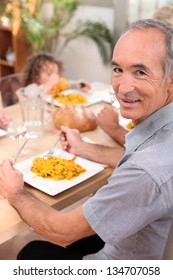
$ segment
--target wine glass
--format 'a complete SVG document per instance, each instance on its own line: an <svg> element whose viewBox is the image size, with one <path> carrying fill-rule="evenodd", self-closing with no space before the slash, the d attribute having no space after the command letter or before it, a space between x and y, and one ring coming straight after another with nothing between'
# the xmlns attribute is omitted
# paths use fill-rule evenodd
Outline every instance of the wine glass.
<svg viewBox="0 0 173 280"><path fill-rule="evenodd" d="M10 138L15 141L16 146L15 149L15 155L18 151L22 145L25 138L25 137L27 130L26 126L24 124L21 120L16 119L12 119L9 124L7 128L7 132ZM21 155L23 154L24 156L24 150L22 150Z"/></svg>

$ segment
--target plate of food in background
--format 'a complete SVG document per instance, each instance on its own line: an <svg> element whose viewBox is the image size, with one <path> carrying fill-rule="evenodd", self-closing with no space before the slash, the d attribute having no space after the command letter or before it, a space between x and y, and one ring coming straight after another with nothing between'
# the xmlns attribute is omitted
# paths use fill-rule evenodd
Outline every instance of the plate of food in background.
<svg viewBox="0 0 173 280"><path fill-rule="evenodd" d="M88 106L104 101L110 103L109 92L106 92L106 97L105 95L105 91L96 91L88 93L82 92L81 90L75 89L69 89L67 90L66 90L52 94L52 96L53 102L55 106L72 105L79 105Z"/></svg>

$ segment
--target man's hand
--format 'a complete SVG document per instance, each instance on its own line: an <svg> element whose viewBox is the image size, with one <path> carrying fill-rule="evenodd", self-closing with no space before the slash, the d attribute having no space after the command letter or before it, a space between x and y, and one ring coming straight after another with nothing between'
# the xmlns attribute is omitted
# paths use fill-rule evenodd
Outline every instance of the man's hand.
<svg viewBox="0 0 173 280"><path fill-rule="evenodd" d="M97 123L112 139L122 146L124 146L125 140L124 138L126 134L128 131L122 127L119 123L119 118L118 114L111 105L106 105L100 112L97 117Z"/></svg>
<svg viewBox="0 0 173 280"><path fill-rule="evenodd" d="M9 200L10 204L13 200L13 199L17 193L23 190L24 184L23 177L22 173L17 170L13 167L13 165L12 161L8 160L3 160L2 164L0 166L0 192L2 196L8 200Z"/></svg>
<svg viewBox="0 0 173 280"><path fill-rule="evenodd" d="M110 134L111 129L112 131L112 126L113 126L115 130L118 126L119 128L119 118L118 114L114 109L113 107L109 105L105 105L104 107L99 113L97 117L97 123L106 133Z"/></svg>
<svg viewBox="0 0 173 280"><path fill-rule="evenodd" d="M61 143L62 149L67 151L75 155L80 155L81 145L84 144L84 141L83 141L79 131L75 129L67 128L69 127L62 126L61 129L62 136L61 137Z"/></svg>

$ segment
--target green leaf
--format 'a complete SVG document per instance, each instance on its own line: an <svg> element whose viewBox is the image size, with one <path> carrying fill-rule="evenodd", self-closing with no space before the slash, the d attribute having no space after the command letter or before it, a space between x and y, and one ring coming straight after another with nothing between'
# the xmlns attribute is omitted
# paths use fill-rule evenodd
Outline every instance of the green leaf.
<svg viewBox="0 0 173 280"><path fill-rule="evenodd" d="M93 22L89 20L85 22L79 21L76 28L68 34L66 34L66 38L67 37L65 41L64 46L68 44L71 40L77 39L78 37L83 36L87 37L95 42L97 46L103 60L105 64L109 63L111 59L114 46L113 37L111 33L104 23L97 22Z"/></svg>
<svg viewBox="0 0 173 280"><path fill-rule="evenodd" d="M113 47L114 43L113 41L113 37L107 26L102 22L83 21L79 21L74 29L65 34L61 33L69 22L70 22L78 8L79 0L37 0L34 12L31 14L32 3L28 0L5 0L2 2L0 2L0 17L3 15L7 16L12 22L16 16L16 7L19 8L20 6L21 21L21 25L24 37L25 37L26 41L32 47L33 51L38 51L42 50L46 51L51 52L52 45L55 40L58 41L60 36L64 36L65 40L64 47L72 40L74 40L81 36L84 36L92 40L97 46L103 61L105 64L110 62L112 55ZM42 12L43 4L50 2L52 3L53 12L49 20L46 20ZM7 9L7 4L11 4L13 8L11 10Z"/></svg>

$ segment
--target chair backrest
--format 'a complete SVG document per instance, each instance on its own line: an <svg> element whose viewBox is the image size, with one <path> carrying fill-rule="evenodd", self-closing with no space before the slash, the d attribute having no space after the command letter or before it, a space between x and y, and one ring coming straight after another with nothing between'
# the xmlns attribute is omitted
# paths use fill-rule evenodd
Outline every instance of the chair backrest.
<svg viewBox="0 0 173 280"><path fill-rule="evenodd" d="M18 98L16 94L16 90L21 87L22 87L20 80L20 74L12 74L1 78L0 81L0 88L1 96L2 106L4 107L12 105L17 103L18 102Z"/></svg>
<svg viewBox="0 0 173 280"><path fill-rule="evenodd" d="M164 252L163 259L166 260L173 260L173 222L172 225L169 235L166 245Z"/></svg>

